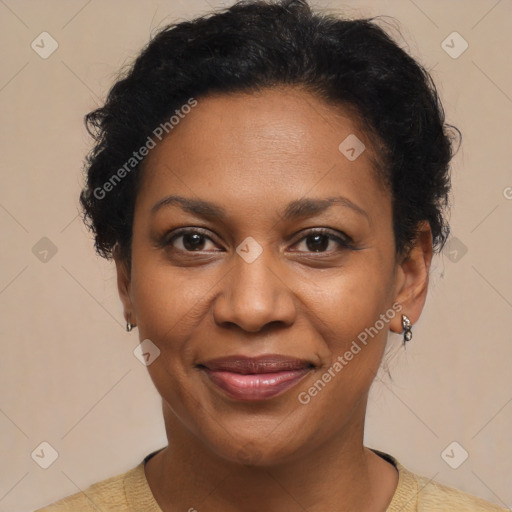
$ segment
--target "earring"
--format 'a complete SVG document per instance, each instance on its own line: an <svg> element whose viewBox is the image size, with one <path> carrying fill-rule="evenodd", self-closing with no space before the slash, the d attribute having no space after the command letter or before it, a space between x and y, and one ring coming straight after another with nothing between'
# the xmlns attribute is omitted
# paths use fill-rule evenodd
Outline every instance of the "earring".
<svg viewBox="0 0 512 512"><path fill-rule="evenodd" d="M135 325L131 323L131 316L130 314L126 325L126 331L130 333Z"/></svg>
<svg viewBox="0 0 512 512"><path fill-rule="evenodd" d="M402 315L403 338L403 340L404 345L409 341L412 339L412 334L411 327L412 329L412 324L410 320L406 315Z"/></svg>

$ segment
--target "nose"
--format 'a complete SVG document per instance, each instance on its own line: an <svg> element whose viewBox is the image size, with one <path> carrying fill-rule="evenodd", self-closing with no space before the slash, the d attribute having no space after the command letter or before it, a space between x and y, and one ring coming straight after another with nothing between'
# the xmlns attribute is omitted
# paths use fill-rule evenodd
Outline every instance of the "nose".
<svg viewBox="0 0 512 512"><path fill-rule="evenodd" d="M293 324L296 316L296 307L294 299L294 294L289 283L285 282L286 277L275 260L270 250L264 250L254 261L250 262L236 254L234 258L234 266L221 281L222 291L216 298L213 308L213 316L218 326L229 327L235 325L248 332L259 332L272 323L280 324L281 327Z"/></svg>

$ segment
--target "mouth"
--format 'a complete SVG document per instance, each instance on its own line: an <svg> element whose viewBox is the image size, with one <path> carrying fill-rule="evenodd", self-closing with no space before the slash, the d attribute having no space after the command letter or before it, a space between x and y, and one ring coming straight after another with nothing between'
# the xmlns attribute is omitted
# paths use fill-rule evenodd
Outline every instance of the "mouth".
<svg viewBox="0 0 512 512"><path fill-rule="evenodd" d="M244 401L266 400L280 395L296 385L311 371L316 367L312 362L303 359L299 359L273 354L250 358L245 356L232 356L214 359L197 365L214 385L231 398Z"/></svg>

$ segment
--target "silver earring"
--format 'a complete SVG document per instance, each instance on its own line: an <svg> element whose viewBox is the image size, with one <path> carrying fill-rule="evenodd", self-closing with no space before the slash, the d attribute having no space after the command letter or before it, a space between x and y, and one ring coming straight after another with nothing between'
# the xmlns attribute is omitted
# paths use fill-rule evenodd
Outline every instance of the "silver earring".
<svg viewBox="0 0 512 512"><path fill-rule="evenodd" d="M131 314L128 315L128 320L126 324L126 331L130 333L135 325L131 323Z"/></svg>
<svg viewBox="0 0 512 512"><path fill-rule="evenodd" d="M404 345L409 341L412 339L412 334L411 327L412 329L412 324L410 320L406 315L402 315L403 338L403 340Z"/></svg>

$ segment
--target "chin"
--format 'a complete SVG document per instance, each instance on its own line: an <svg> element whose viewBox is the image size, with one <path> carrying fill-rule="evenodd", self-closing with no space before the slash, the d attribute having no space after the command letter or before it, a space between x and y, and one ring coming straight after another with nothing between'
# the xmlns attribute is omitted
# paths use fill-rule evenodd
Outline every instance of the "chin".
<svg viewBox="0 0 512 512"><path fill-rule="evenodd" d="M266 467L275 466L292 462L300 456L301 451L300 447L289 442L294 438L291 433L283 440L278 440L270 435L258 440L240 441L228 440L228 446L216 446L214 449L218 456L237 464L244 466L261 467ZM273 441L274 445L268 442ZM279 441L279 445L274 444Z"/></svg>

